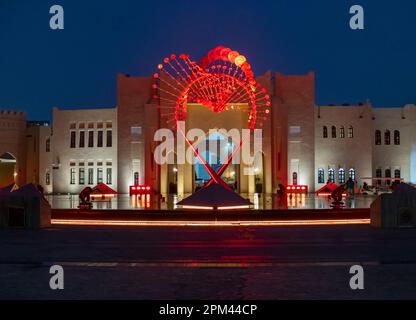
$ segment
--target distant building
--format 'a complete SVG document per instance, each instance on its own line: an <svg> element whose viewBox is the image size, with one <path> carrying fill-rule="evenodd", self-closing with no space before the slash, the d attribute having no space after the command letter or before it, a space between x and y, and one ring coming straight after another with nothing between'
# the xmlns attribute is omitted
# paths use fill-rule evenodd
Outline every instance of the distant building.
<svg viewBox="0 0 416 320"><path fill-rule="evenodd" d="M271 114L263 129L263 152L256 156L254 177L244 175L244 165L233 165L224 174L224 178L235 186L237 191L244 193L275 193L279 185L307 185L309 191L317 190L330 181L340 184L352 177L359 184L387 185L392 182L383 178L395 178L416 184L416 105L407 105L401 108L373 108L370 103L317 106L315 102L315 76L313 72L306 75L284 75L277 73L273 76L269 72L257 79L270 93L272 103ZM154 134L161 125L157 103L152 95L152 78L118 75L118 105L114 108L68 109L54 108L52 126L45 122L26 122L25 113L5 111L0 112L0 186L14 180L18 183L32 182L41 184L47 193L78 193L86 186L93 186L102 181L121 193L128 193L130 185L145 184L162 193L193 193L204 181L199 167L190 164L157 166L152 157L158 142L153 141ZM236 112L223 112L212 118L209 110L193 103L189 108L186 124L188 128L200 128L204 130L214 127L228 129L235 128L244 129L247 121Z"/></svg>

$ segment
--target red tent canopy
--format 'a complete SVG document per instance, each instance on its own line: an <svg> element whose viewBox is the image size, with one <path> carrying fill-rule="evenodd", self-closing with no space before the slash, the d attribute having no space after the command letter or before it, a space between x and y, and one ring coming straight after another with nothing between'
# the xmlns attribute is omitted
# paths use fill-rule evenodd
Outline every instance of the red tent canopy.
<svg viewBox="0 0 416 320"><path fill-rule="evenodd" d="M335 183L331 182L330 182L316 192L317 194L328 193L332 194L333 191L338 187Z"/></svg>
<svg viewBox="0 0 416 320"><path fill-rule="evenodd" d="M117 193L117 192L105 184L103 183L99 183L98 185L93 188L92 194L98 195L96 194L105 195L116 195Z"/></svg>

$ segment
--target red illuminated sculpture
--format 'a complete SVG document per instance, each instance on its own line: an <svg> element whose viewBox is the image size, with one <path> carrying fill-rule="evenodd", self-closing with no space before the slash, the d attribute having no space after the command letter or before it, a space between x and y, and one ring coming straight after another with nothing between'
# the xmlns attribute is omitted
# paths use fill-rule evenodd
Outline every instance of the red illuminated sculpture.
<svg viewBox="0 0 416 320"><path fill-rule="evenodd" d="M180 121L186 121L188 103L195 103L203 105L216 113L233 109L237 109L247 113L247 128L253 130L257 127L262 127L270 112L270 97L265 90L255 79L251 66L245 57L238 52L222 46L218 46L210 51L198 64L190 59L188 55L183 54L179 56L173 55L164 59L162 64L158 65L159 73L154 74L155 82L153 86L155 93L154 98L159 100L161 118L166 121L166 125L179 130L191 147L193 151L209 173L211 180L199 191L184 202L190 203L191 198L201 198L201 194L212 195L214 188L224 192L223 199L214 199L219 202L212 205L199 206L206 208L228 208L222 204L228 202L225 198L227 193L232 199L230 207L238 207L247 206L249 202L233 192L220 177L224 172L235 155L240 149L246 136L242 138L227 160L217 172L211 168L186 136L181 127L176 124ZM248 108L240 108L234 104L245 104Z"/></svg>

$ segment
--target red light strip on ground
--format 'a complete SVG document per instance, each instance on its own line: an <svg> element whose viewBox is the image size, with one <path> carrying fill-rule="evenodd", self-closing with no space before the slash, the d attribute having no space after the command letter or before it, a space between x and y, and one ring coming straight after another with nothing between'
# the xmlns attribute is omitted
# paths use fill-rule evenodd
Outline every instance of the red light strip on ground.
<svg viewBox="0 0 416 320"><path fill-rule="evenodd" d="M174 227L181 226L228 227L249 226L305 226L328 225L365 225L370 223L370 219L342 219L320 220L300 220L286 221L282 220L268 221L134 221L112 220L90 220L68 219L52 219L51 223L55 225L72 225L95 226L170 226Z"/></svg>

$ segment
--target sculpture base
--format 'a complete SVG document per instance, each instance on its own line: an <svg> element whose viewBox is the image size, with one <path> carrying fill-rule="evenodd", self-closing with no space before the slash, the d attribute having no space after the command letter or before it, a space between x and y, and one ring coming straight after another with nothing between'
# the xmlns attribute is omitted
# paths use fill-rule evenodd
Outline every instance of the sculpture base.
<svg viewBox="0 0 416 320"><path fill-rule="evenodd" d="M248 209L249 209L252 204L249 200L242 197L238 194L231 190L219 184L214 183L210 185L201 189L195 193L183 200L176 204L184 209L216 210Z"/></svg>

